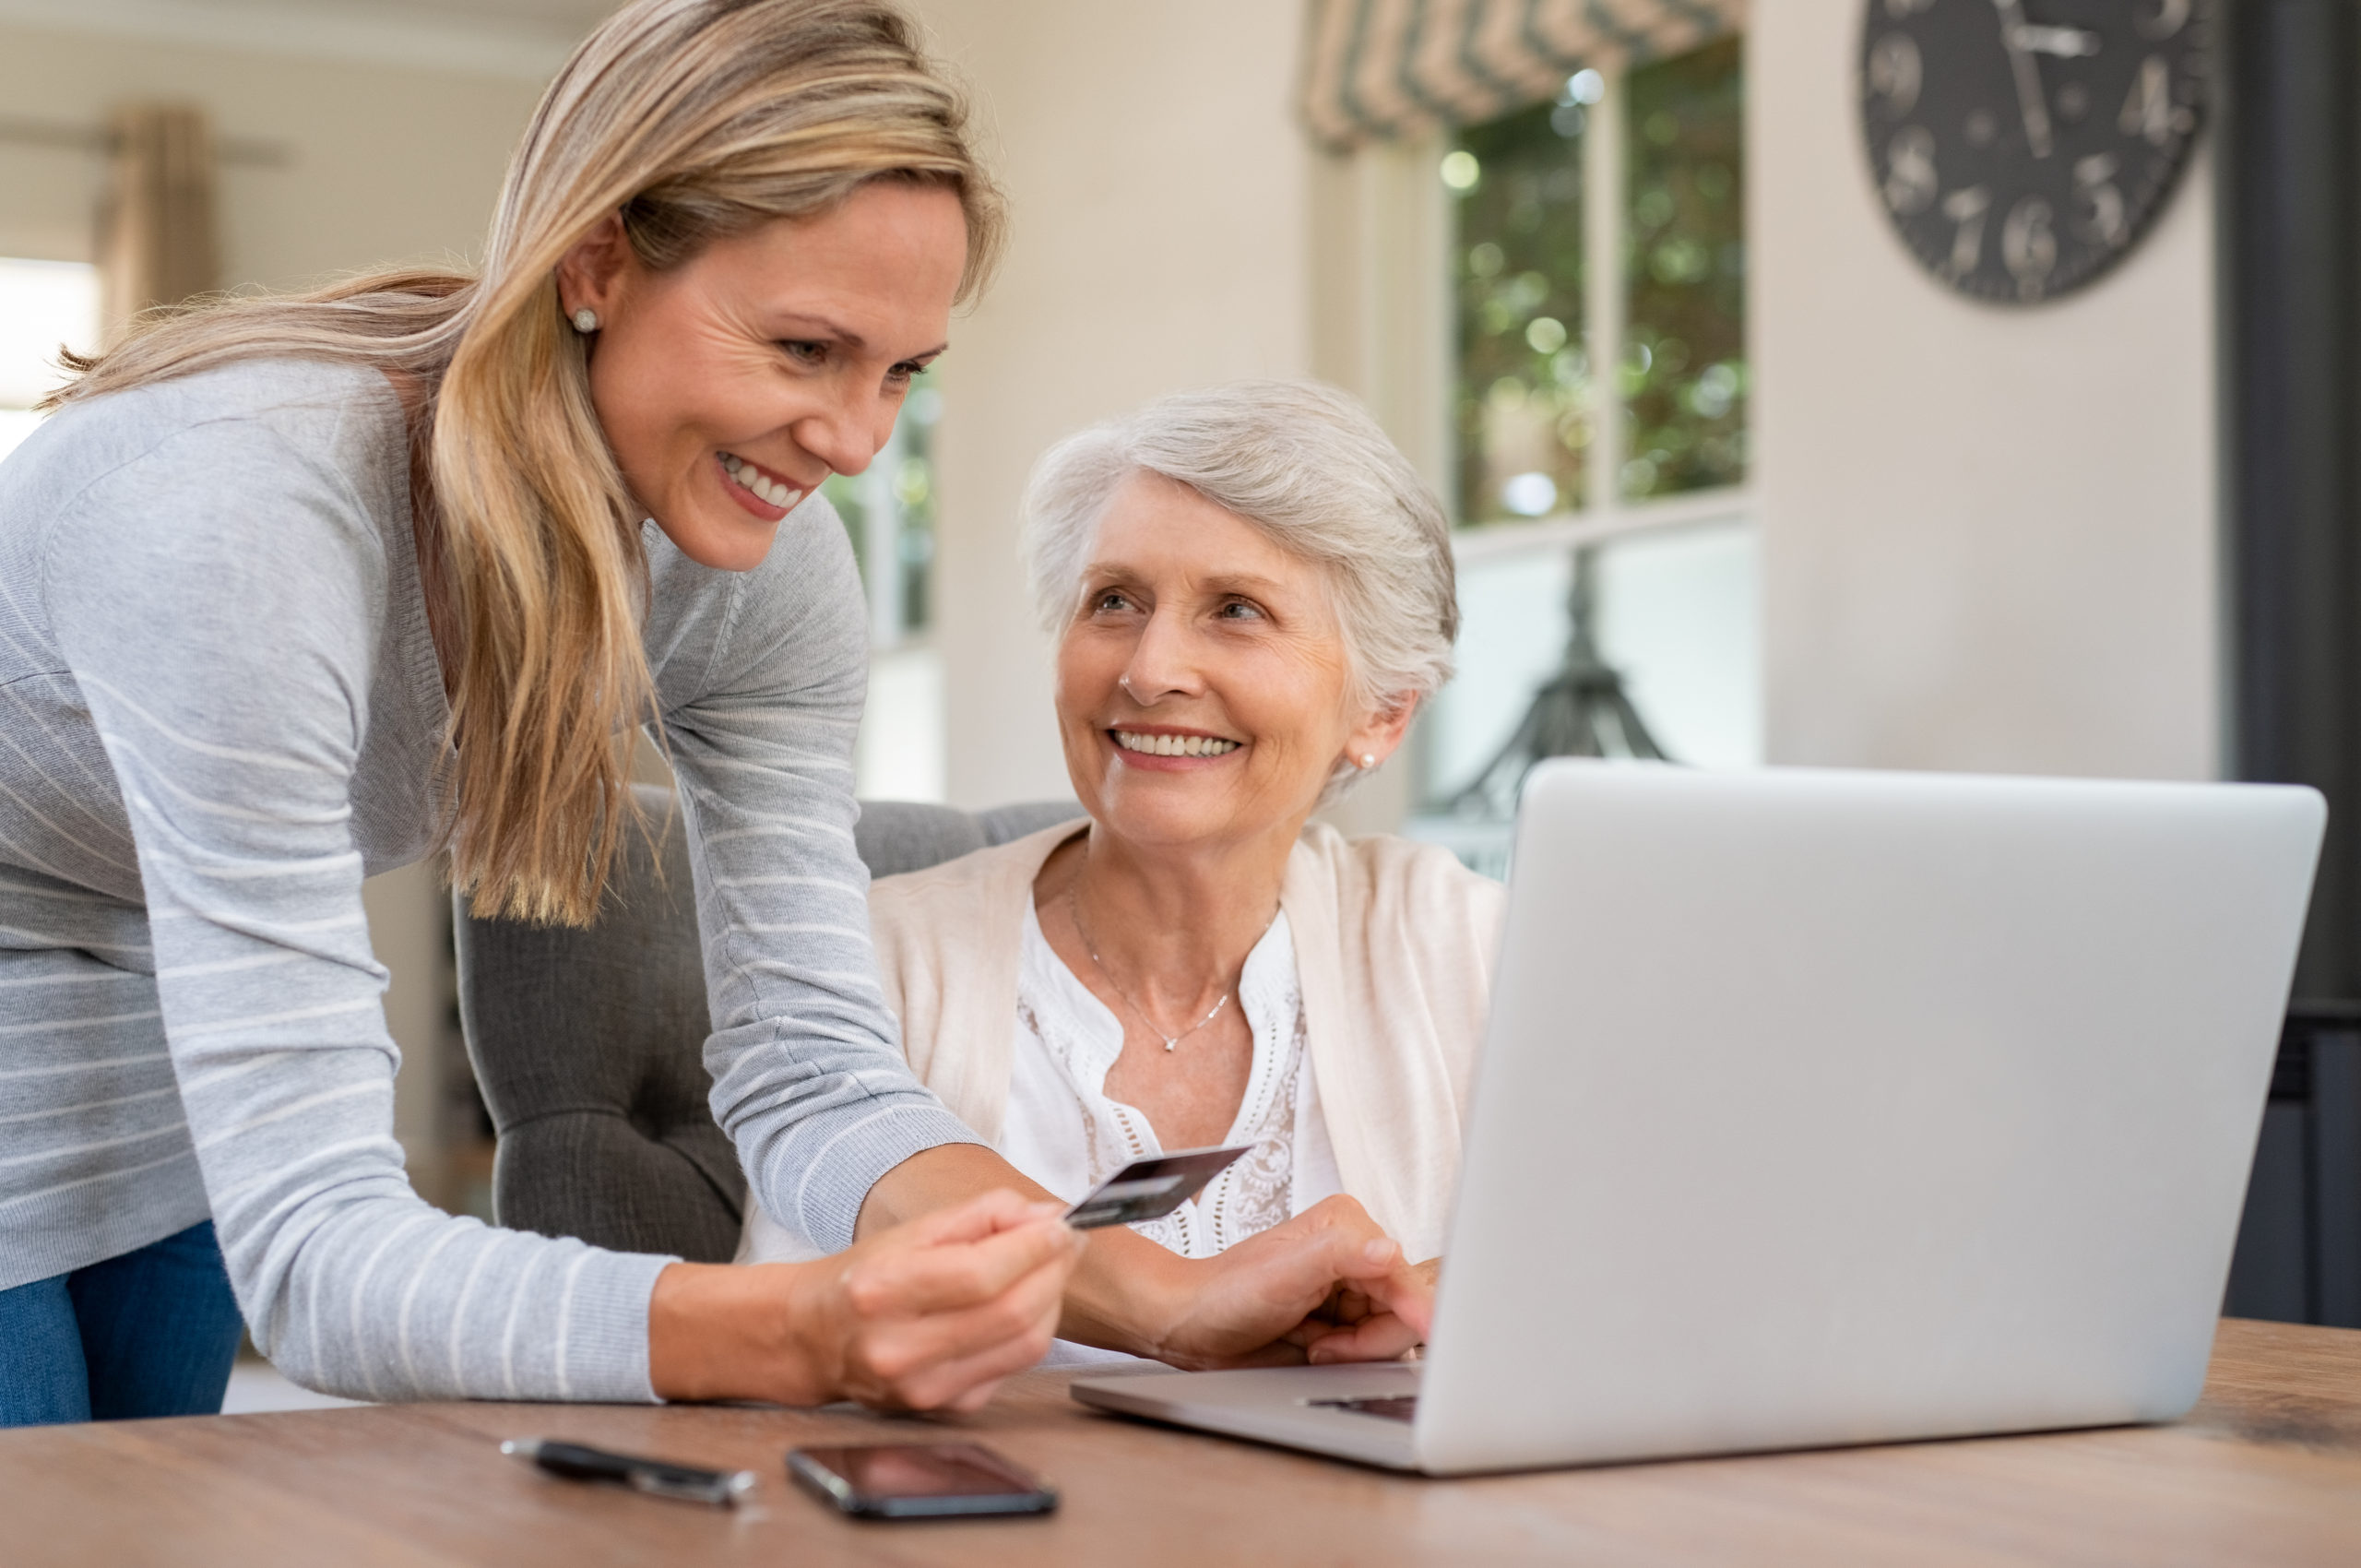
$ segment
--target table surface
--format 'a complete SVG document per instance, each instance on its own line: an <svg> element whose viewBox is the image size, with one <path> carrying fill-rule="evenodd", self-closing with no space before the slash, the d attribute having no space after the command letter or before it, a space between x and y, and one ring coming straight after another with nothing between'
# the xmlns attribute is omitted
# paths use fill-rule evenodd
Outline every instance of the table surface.
<svg viewBox="0 0 2361 1568"><path fill-rule="evenodd" d="M960 1564L962 1568L1151 1568L1159 1563L1793 1562L2361 1563L2361 1332L2233 1321L2223 1324L2202 1403L2179 1424L1446 1480L1404 1477L1099 1415L1070 1402L1062 1372L1026 1373L979 1417L936 1420L750 1408L620 1408L445 1403L0 1431L0 1560L11 1564L336 1564L336 1568L538 1563ZM782 1454L797 1444L944 1438L970 1433L1055 1480L1064 1502L1049 1518L880 1524L839 1518L785 1480ZM762 1484L732 1512L556 1480L496 1452L497 1439L530 1433L758 1472Z"/></svg>

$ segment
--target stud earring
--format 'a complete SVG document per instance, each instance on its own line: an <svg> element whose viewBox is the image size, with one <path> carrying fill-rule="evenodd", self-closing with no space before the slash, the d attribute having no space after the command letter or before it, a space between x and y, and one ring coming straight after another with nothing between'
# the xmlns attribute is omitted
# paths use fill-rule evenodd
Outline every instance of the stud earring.
<svg viewBox="0 0 2361 1568"><path fill-rule="evenodd" d="M600 326L599 317L595 311L586 306L572 313L571 322L577 332L586 336L597 332Z"/></svg>
<svg viewBox="0 0 2361 1568"><path fill-rule="evenodd" d="M1373 769L1378 760L1374 753L1364 753L1360 760L1360 766L1363 770Z"/></svg>

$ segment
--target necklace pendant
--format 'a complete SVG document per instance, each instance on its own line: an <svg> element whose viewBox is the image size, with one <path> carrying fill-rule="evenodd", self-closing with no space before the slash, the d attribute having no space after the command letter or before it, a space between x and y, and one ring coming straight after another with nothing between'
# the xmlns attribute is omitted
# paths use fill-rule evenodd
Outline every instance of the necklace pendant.
<svg viewBox="0 0 2361 1568"><path fill-rule="evenodd" d="M1172 1052L1176 1049L1179 1042L1177 1037L1166 1039L1164 1044L1168 1052Z"/></svg>

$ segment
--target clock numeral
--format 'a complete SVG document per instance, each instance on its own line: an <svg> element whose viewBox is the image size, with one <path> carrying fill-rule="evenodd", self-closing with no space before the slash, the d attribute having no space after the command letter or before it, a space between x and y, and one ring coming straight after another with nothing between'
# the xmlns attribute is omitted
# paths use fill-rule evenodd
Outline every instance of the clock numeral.
<svg viewBox="0 0 2361 1568"><path fill-rule="evenodd" d="M2120 164L2113 153L2099 153L2081 159L2074 166L2076 197L2084 206L2077 223L2078 232L2113 249L2129 237L2125 201L2119 189L2112 183Z"/></svg>
<svg viewBox="0 0 2361 1568"><path fill-rule="evenodd" d="M2189 19L2192 8L2191 0L2158 0L2154 15L2135 17L2136 29L2143 37L2159 41L2169 39L2178 33Z"/></svg>
<svg viewBox="0 0 2361 1568"><path fill-rule="evenodd" d="M1940 186L1934 159L1936 144L1932 134L1919 125L1898 130L1889 145L1887 175L1882 193L1889 208L1897 214L1911 215L1925 210L1932 202Z"/></svg>
<svg viewBox="0 0 2361 1568"><path fill-rule="evenodd" d="M1983 232L1991 197L1987 188L1977 186L1959 190L1943 199L1941 212L1957 225L1947 266L1948 275L1956 280L1975 270L1980 262Z"/></svg>
<svg viewBox="0 0 2361 1568"><path fill-rule="evenodd" d="M2171 101L2169 66L2163 55L2150 54L2142 62L2136 80L2118 118L2118 127L2125 136L2140 135L2154 146L2162 148L2171 139L2175 118Z"/></svg>
<svg viewBox="0 0 2361 1568"><path fill-rule="evenodd" d="M1916 104L1923 81L1922 59L1916 41L1907 33L1894 32L1880 38L1871 49L1865 72L1869 91L1883 101L1886 113L1895 120L1907 116Z"/></svg>
<svg viewBox="0 0 2361 1568"><path fill-rule="evenodd" d="M2002 227L2001 248L2003 262L2018 282L2022 297L2037 298L2057 260L2057 240L2052 227L2053 212L2049 203L2040 196L2029 196L2015 203Z"/></svg>

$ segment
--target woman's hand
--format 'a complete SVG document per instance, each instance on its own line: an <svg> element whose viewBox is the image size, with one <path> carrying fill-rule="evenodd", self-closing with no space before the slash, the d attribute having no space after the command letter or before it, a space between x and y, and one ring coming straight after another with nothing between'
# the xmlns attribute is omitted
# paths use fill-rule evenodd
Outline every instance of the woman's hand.
<svg viewBox="0 0 2361 1568"><path fill-rule="evenodd" d="M1032 1203L1012 1191L999 1190L867 1237L843 1253L804 1264L733 1266L675 1265L660 1275L650 1305L650 1382L666 1399L757 1398L801 1406L852 1397L878 1408L974 1410L987 1402L1002 1379L1038 1362L1049 1347L1082 1239L1060 1219L1061 1206Z"/></svg>
<svg viewBox="0 0 2361 1568"><path fill-rule="evenodd" d="M1167 1290L1178 1291L1153 1353L1176 1366L1214 1367L1395 1359L1423 1340L1431 1320L1435 1265L1410 1265L1356 1200L1337 1194L1278 1226L1252 1236L1210 1259L1185 1263Z"/></svg>
<svg viewBox="0 0 2361 1568"><path fill-rule="evenodd" d="M1002 1378L1039 1362L1053 1338L1065 1284L1080 1252L1081 1237L1062 1224L1061 1204L1030 1204L1014 1192L1000 1190L858 1243L843 1254L803 1266L791 1300L792 1316L809 1360L823 1372L830 1397L851 1397L879 1408L974 1410L986 1403Z"/></svg>
<svg viewBox="0 0 2361 1568"><path fill-rule="evenodd" d="M1397 1359L1424 1341L1430 1331L1434 1294L1438 1285L1442 1260L1437 1258L1415 1265L1405 1265L1381 1280L1356 1287L1340 1286L1320 1311L1311 1315L1290 1337L1304 1348L1308 1360L1315 1364Z"/></svg>

